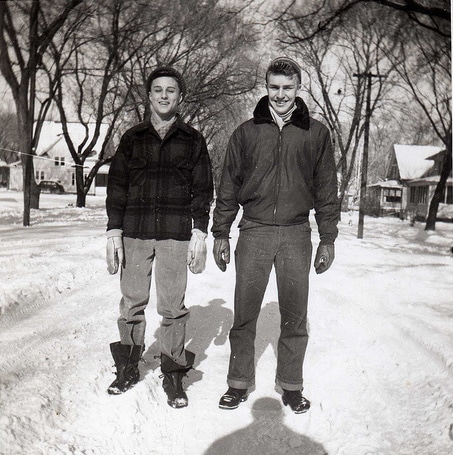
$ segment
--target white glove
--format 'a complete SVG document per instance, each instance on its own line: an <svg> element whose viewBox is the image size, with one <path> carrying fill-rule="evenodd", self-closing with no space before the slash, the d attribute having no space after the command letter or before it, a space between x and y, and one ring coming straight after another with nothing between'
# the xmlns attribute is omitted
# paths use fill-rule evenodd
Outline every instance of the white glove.
<svg viewBox="0 0 453 455"><path fill-rule="evenodd" d="M187 262L189 269L192 273L197 274L203 272L205 268L206 264L206 260L207 250L205 241L207 234L202 232L198 229L192 229L192 236L189 244L187 256Z"/></svg>
<svg viewBox="0 0 453 455"><path fill-rule="evenodd" d="M107 268L108 272L112 275L117 273L120 264L123 265L124 261L124 251L122 235L122 230L118 229L113 229L107 232L107 245L106 250Z"/></svg>

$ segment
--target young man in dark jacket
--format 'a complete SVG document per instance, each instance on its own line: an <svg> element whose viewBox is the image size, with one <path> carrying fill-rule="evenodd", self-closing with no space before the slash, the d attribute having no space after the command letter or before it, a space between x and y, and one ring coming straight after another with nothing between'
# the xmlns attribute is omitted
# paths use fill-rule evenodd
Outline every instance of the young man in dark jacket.
<svg viewBox="0 0 453 455"><path fill-rule="evenodd" d="M310 402L302 395L303 385L302 367L308 339L307 326L307 306L310 264L312 255L311 230L308 219L310 210L314 207L320 240L314 263L316 273L322 273L330 267L334 258L334 242L337 236L337 225L339 214L336 171L329 130L310 116L305 103L297 96L301 82L301 71L297 63L285 56L271 62L266 74L267 95L258 102L252 118L238 127L229 141L215 209L212 231L214 236L214 259L223 272L230 258L229 235L231 226L241 205L244 213L239 225L240 232L235 254L236 280L234 307L234 322L230 334L231 353L227 381L229 388L219 401L220 408L233 409L247 399L248 391L255 385L254 346L257 320L272 266L275 266L281 318L281 328L278 343L276 382L283 392L282 399L296 414L309 410Z"/></svg>
<svg viewBox="0 0 453 455"><path fill-rule="evenodd" d="M118 376L108 389L109 394L121 394L139 382L138 362L143 352L146 322L144 313L150 298L151 275L154 264L158 314L162 316L161 329L161 369L164 377L163 385L168 397L168 404L174 408L187 407L188 400L182 386L182 378L194 363L194 354L184 349L186 324L189 317L189 311L184 304L187 279L187 265L194 274L203 271L206 257L205 241L213 192L211 167L204 136L182 121L177 111L185 93L185 83L181 74L171 67L159 67L150 74L147 83L151 112L150 120L133 127L124 134L110 167L107 190L107 260L109 272L113 274L121 267L120 285L122 295L118 325L121 340L110 345Z"/></svg>

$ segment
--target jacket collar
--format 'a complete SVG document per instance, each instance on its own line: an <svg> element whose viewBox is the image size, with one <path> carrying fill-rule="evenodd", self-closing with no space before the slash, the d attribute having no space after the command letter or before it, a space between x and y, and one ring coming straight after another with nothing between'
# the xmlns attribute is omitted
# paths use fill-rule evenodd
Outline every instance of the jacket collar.
<svg viewBox="0 0 453 455"><path fill-rule="evenodd" d="M184 132L188 134L191 134L191 130L189 126L184 122L179 114L177 114L176 117L175 121L171 127L171 131L175 128L179 128L180 129ZM135 131L138 132L143 132L151 130L157 134L155 131L150 119L148 119L143 122L135 127Z"/></svg>
<svg viewBox="0 0 453 455"><path fill-rule="evenodd" d="M188 124L185 123L182 119L180 115L181 114L176 114L176 119L173 125L182 130L188 134L191 134L191 130Z"/></svg>
<svg viewBox="0 0 453 455"><path fill-rule="evenodd" d="M299 96L296 99L296 109L292 114L290 122L299 128L308 130L310 126L310 121L309 112L307 107L303 100ZM253 121L257 124L274 122L269 108L269 100L268 96L263 96L259 101L253 113Z"/></svg>

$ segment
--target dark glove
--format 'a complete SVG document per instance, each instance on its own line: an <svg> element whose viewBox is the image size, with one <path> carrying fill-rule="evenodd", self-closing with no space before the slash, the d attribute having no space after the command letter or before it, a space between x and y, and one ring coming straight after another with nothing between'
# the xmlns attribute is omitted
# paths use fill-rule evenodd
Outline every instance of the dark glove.
<svg viewBox="0 0 453 455"><path fill-rule="evenodd" d="M226 270L227 265L230 261L230 247L228 239L215 239L214 242L213 252L215 261L220 270L223 272Z"/></svg>
<svg viewBox="0 0 453 455"><path fill-rule="evenodd" d="M330 268L332 264L335 257L335 249L333 244L331 245L320 245L318 246L314 263L314 267L317 274L323 273Z"/></svg>

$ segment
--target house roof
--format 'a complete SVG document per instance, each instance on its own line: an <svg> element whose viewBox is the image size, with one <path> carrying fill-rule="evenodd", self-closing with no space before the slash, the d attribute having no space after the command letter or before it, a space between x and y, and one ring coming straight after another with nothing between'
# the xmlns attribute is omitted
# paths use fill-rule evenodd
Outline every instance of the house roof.
<svg viewBox="0 0 453 455"><path fill-rule="evenodd" d="M439 181L440 180L440 176L431 176L429 177L425 177L417 179L414 179L407 183L410 185L410 186L420 184L432 185L436 185ZM453 177L448 177L446 181L446 185L451 185L453 181Z"/></svg>
<svg viewBox="0 0 453 455"><path fill-rule="evenodd" d="M36 155L41 156L48 154L54 155L57 153L62 155L68 153L68 148L64 139L62 125L60 122L46 121L43 124L38 145L36 151ZM76 147L84 140L86 133L84 125L80 123L68 123L68 128L69 134ZM99 153L108 128L108 124L101 124L99 137L95 145L94 150ZM95 123L88 123L89 136L90 140L93 136L95 127Z"/></svg>
<svg viewBox="0 0 453 455"><path fill-rule="evenodd" d="M11 168L11 167L15 167L22 166L22 162L20 160L7 164L7 166Z"/></svg>
<svg viewBox="0 0 453 455"><path fill-rule="evenodd" d="M403 187L399 181L395 180L386 180L388 181L383 181L368 185L370 187L393 188L400 189Z"/></svg>
<svg viewBox="0 0 453 455"><path fill-rule="evenodd" d="M404 180L410 180L424 177L431 169L434 165L433 157L442 151L442 147L433 146L405 145L395 144L394 147L395 155L401 179Z"/></svg>

